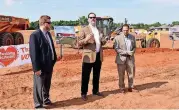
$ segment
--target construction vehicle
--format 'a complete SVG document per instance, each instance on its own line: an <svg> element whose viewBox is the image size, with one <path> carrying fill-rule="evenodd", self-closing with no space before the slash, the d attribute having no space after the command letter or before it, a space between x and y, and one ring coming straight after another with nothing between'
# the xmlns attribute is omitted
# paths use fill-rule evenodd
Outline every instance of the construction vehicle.
<svg viewBox="0 0 179 110"><path fill-rule="evenodd" d="M96 18L97 22L96 23L98 24L96 24L99 29L103 30L104 35L107 40L110 40L111 36L111 35L114 31L116 28L117 27L113 27L113 18L109 16L106 16L102 17L98 17Z"/></svg>
<svg viewBox="0 0 179 110"><path fill-rule="evenodd" d="M175 41L179 40L179 26L161 25L163 26L157 27L153 27L149 29L151 30L148 30L148 32L145 37L144 36L142 40L141 38L141 47L146 48L160 48L158 47L166 48L170 48L172 47L173 49L174 43L173 45L174 41ZM169 45L171 44L172 46Z"/></svg>
<svg viewBox="0 0 179 110"><path fill-rule="evenodd" d="M161 31L157 31L153 30L148 31L144 29L134 29L131 25L130 28L129 33L133 35L134 37L135 35L136 42L140 42L136 44L140 44L139 47L146 48L159 48L160 46L160 41ZM120 34L122 31L121 27L118 27L111 35L114 40L114 38L115 36ZM124 23L127 24L128 24L127 21L126 17Z"/></svg>
<svg viewBox="0 0 179 110"><path fill-rule="evenodd" d="M140 42L140 46L138 47L147 48L160 48L160 44L161 36L165 33L167 32L165 31L158 31L152 30L154 31L149 31L146 33L136 35L136 42Z"/></svg>
<svg viewBox="0 0 179 110"><path fill-rule="evenodd" d="M109 16L106 16L102 17L96 17L96 26L101 30L102 30L106 39L110 39L111 35L111 34L114 30L116 28L113 28L113 18ZM56 35L56 43L59 44L68 44L72 46L72 48L78 48L77 41L78 43L78 40L76 36L79 36L79 32L85 25L81 26L74 26L75 30L75 36L65 37L66 36L62 37L58 37L60 36Z"/></svg>
<svg viewBox="0 0 179 110"><path fill-rule="evenodd" d="M0 15L0 46L14 45L23 44L24 44L24 39L23 35L19 32L16 31L22 30L26 30L29 26L30 24L28 19L21 18L10 16L8 16Z"/></svg>
<svg viewBox="0 0 179 110"><path fill-rule="evenodd" d="M122 32L122 25L118 27L113 27L113 29L111 31L110 35L110 39L112 42L114 38ZM124 24L127 24L128 21L125 17ZM134 29L130 27L130 32L134 31L132 30Z"/></svg>

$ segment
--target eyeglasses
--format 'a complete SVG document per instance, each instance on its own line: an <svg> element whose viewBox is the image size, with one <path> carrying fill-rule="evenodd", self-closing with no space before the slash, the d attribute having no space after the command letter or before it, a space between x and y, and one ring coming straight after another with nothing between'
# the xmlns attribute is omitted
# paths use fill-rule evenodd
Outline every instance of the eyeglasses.
<svg viewBox="0 0 179 110"><path fill-rule="evenodd" d="M52 23L50 22L44 22L50 24Z"/></svg>
<svg viewBox="0 0 179 110"><path fill-rule="evenodd" d="M96 19L96 17L89 17L90 19L94 18L92 19Z"/></svg>

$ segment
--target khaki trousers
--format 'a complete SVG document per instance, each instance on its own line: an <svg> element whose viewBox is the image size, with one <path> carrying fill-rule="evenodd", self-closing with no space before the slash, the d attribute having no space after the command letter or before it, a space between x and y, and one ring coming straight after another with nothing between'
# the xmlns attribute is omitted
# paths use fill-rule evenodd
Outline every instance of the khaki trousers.
<svg viewBox="0 0 179 110"><path fill-rule="evenodd" d="M123 64L117 64L118 73L119 77L119 87L120 89L124 89L125 87L124 79L125 77L125 70L127 72L128 78L128 86L129 88L133 88L134 85L133 85L135 73L135 65L133 61L131 59L127 58L125 63Z"/></svg>

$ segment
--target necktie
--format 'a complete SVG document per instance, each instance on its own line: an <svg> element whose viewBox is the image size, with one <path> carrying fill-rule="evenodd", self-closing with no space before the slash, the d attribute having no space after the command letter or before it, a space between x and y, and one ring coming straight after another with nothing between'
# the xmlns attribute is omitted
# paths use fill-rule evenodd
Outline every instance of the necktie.
<svg viewBox="0 0 179 110"><path fill-rule="evenodd" d="M46 31L45 36L45 37L48 43L50 44L49 38L48 37L48 33Z"/></svg>
<svg viewBox="0 0 179 110"><path fill-rule="evenodd" d="M54 61L54 55L52 45L50 39L48 35L48 32L46 32L45 36L47 40L47 41L49 44L52 54L52 58Z"/></svg>

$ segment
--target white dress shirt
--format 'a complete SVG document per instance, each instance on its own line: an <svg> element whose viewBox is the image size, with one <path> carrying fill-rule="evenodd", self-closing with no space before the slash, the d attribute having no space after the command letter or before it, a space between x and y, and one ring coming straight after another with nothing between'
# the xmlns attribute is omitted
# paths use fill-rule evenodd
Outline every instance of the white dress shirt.
<svg viewBox="0 0 179 110"><path fill-rule="evenodd" d="M130 41L129 36L125 37L127 36L124 36L124 40L127 48L127 51L131 51L131 39Z"/></svg>
<svg viewBox="0 0 179 110"><path fill-rule="evenodd" d="M53 50L52 43L49 36L47 31L42 31L44 35L50 46L52 54L52 60L54 60L54 54Z"/></svg>
<svg viewBox="0 0 179 110"><path fill-rule="evenodd" d="M99 32L96 26L95 27L91 25L89 25L92 31L92 32L94 35L95 40L96 44L96 52L100 52L100 47L101 45Z"/></svg>

